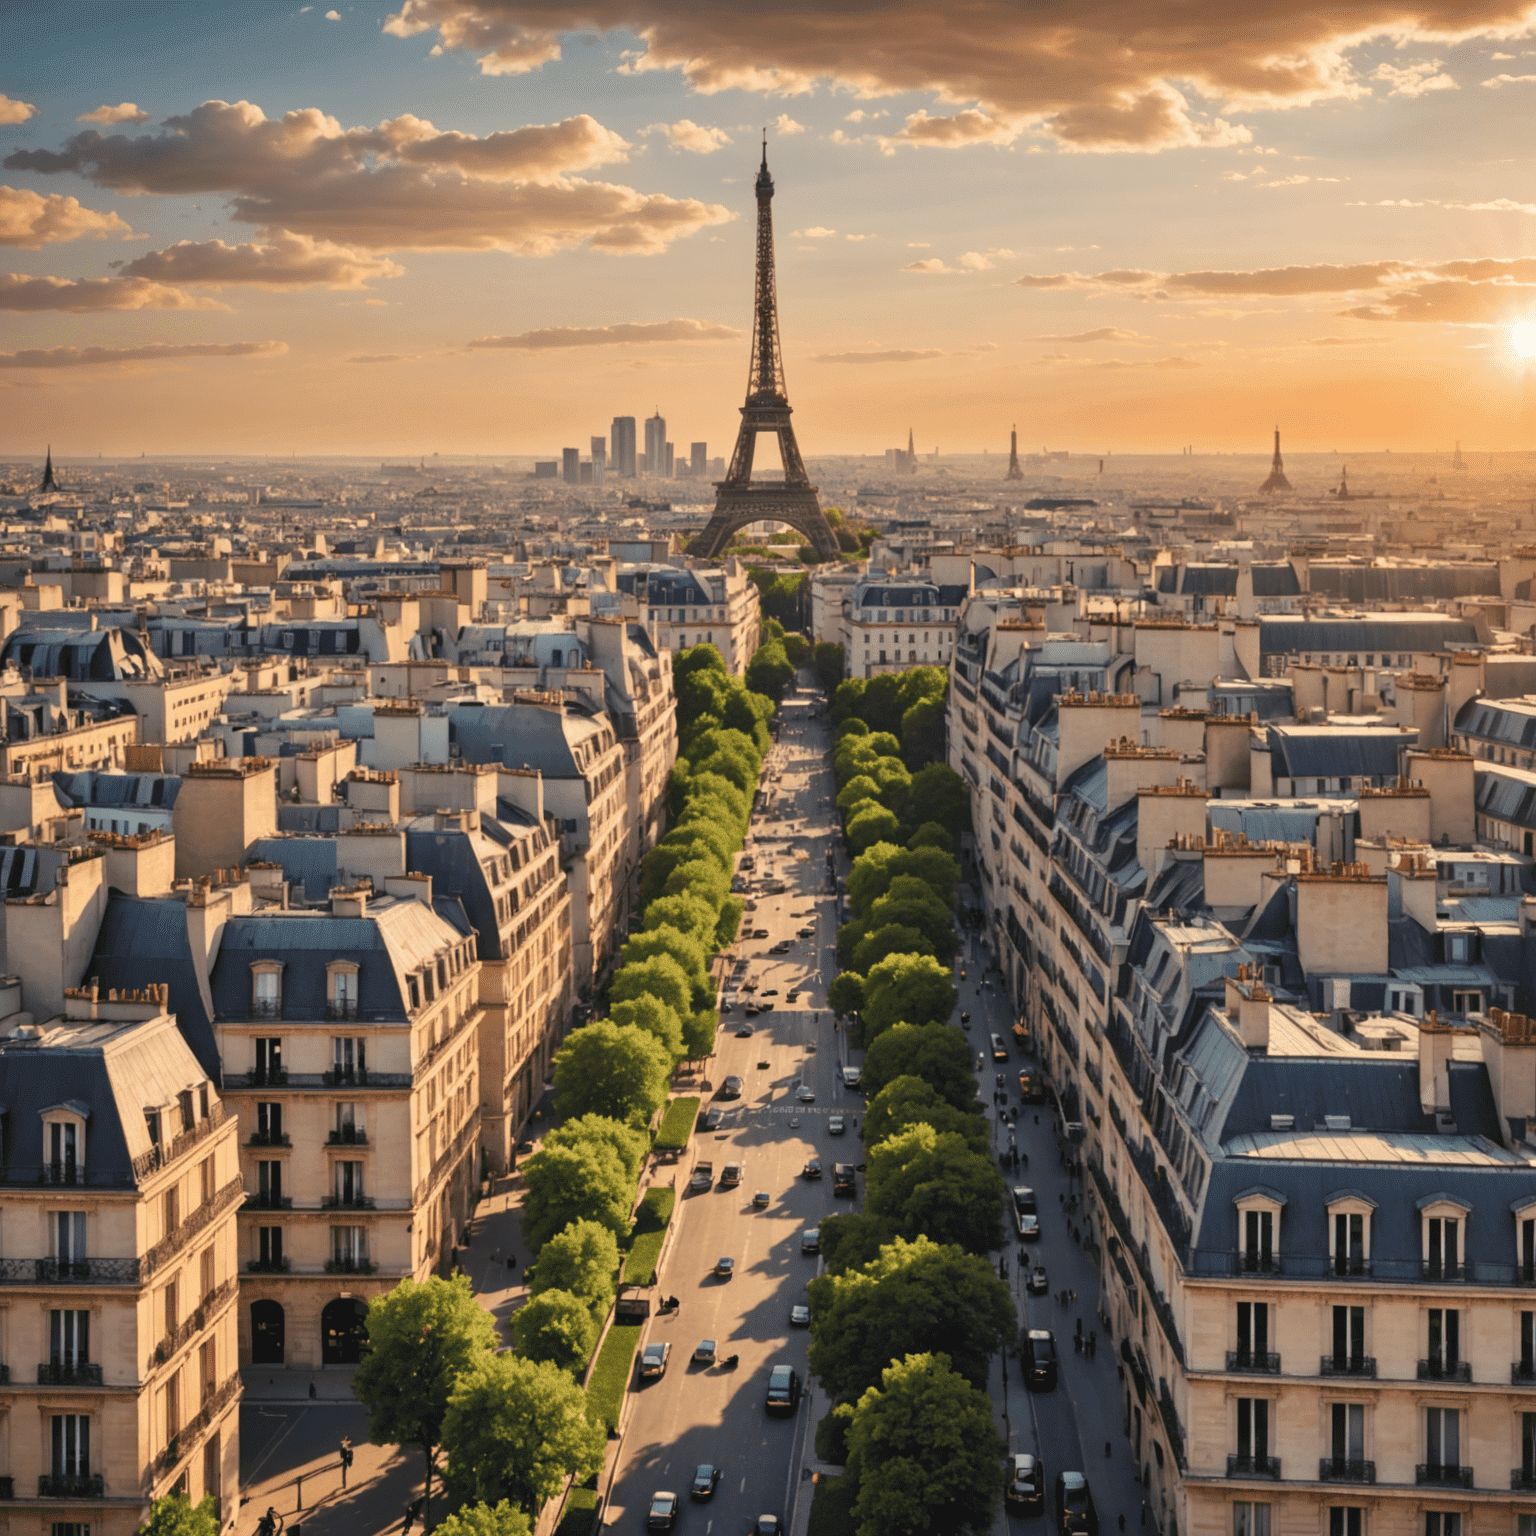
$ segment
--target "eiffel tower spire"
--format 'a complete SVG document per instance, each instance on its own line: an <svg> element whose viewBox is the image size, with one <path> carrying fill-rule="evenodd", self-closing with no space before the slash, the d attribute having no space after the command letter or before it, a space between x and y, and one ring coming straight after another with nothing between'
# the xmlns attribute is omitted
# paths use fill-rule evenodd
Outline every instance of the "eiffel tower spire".
<svg viewBox="0 0 1536 1536"><path fill-rule="evenodd" d="M755 289L752 343L746 399L736 445L724 480L717 483L717 504L710 522L692 544L691 552L710 559L719 555L737 529L759 520L784 522L808 538L823 561L837 561L840 549L809 479L795 438L785 383L778 324L771 206L775 188L767 163L765 129L761 164L755 183L757 210ZM766 431L777 436L783 470L783 481L753 485L752 474L756 438Z"/></svg>
<svg viewBox="0 0 1536 1536"><path fill-rule="evenodd" d="M1010 444L1010 459L1005 479L1011 481L1022 480L1023 476L1018 457L1017 446L1017 433L1016 426L1011 429Z"/></svg>
<svg viewBox="0 0 1536 1536"><path fill-rule="evenodd" d="M43 475L38 493L55 492L59 490L51 460L51 443L47 450Z"/></svg>
<svg viewBox="0 0 1536 1536"><path fill-rule="evenodd" d="M1285 474L1280 445L1280 432L1277 426L1274 432L1274 452L1271 471L1269 476L1260 488L1261 493L1270 493L1284 491L1290 491L1292 487Z"/></svg>

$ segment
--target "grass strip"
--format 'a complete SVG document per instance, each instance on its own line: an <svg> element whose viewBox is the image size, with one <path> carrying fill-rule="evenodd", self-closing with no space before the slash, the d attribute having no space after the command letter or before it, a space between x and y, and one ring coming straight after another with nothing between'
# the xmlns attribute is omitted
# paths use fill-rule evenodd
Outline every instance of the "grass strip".
<svg viewBox="0 0 1536 1536"><path fill-rule="evenodd" d="M655 1282L657 1265L667 1226L675 1204L676 1195L674 1188L657 1186L648 1190L643 1198L632 1229L630 1249L623 1271L623 1284L647 1286Z"/></svg>
<svg viewBox="0 0 1536 1536"><path fill-rule="evenodd" d="M593 1536L597 1529L598 1509L598 1494L594 1489L576 1488L571 1490L559 1525L556 1529L555 1536Z"/></svg>
<svg viewBox="0 0 1536 1536"><path fill-rule="evenodd" d="M852 1536L855 1530L854 1509L857 1493L854 1479L847 1475L836 1477L821 1475L818 1479L809 1516L807 1536Z"/></svg>
<svg viewBox="0 0 1536 1536"><path fill-rule="evenodd" d="M615 1325L609 1330L589 1379L587 1390L587 1414L590 1421L604 1423L611 1435L617 1427L642 1329L640 1325Z"/></svg>
<svg viewBox="0 0 1536 1536"><path fill-rule="evenodd" d="M696 1121L701 1101L698 1097L679 1097L671 1101L660 1124L653 1146L655 1151L680 1151L686 1148Z"/></svg>

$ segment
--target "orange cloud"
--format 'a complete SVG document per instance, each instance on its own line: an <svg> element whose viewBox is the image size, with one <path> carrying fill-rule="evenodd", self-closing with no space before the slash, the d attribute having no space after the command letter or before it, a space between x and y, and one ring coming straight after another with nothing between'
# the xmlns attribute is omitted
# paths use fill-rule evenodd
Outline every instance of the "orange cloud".
<svg viewBox="0 0 1536 1536"><path fill-rule="evenodd" d="M38 110L35 105L9 97L0 92L0 125L14 125L22 123L34 116Z"/></svg>
<svg viewBox="0 0 1536 1536"><path fill-rule="evenodd" d="M87 113L79 115L75 121L111 125L125 122L140 123L149 120L150 114L131 102L122 102L115 106L103 105Z"/></svg>
<svg viewBox="0 0 1536 1536"><path fill-rule="evenodd" d="M228 244L219 240L201 242L185 241L134 259L122 268L124 275L163 282L219 287L240 284L274 288L319 286L337 290L362 288L370 278L399 276L403 269L389 260L355 252L338 245L301 235L281 233L268 244Z"/></svg>
<svg viewBox="0 0 1536 1536"><path fill-rule="evenodd" d="M623 323L598 327L551 327L508 336L488 336L468 342L469 349L501 349L539 351L592 346L738 340L742 332L722 324L689 319L675 319L661 322Z"/></svg>
<svg viewBox="0 0 1536 1536"><path fill-rule="evenodd" d="M85 207L74 197L55 194L45 196L30 190L0 185L0 245L34 250L45 244L71 241L83 238L99 239L131 236L132 229L115 213L98 211Z"/></svg>
<svg viewBox="0 0 1536 1536"><path fill-rule="evenodd" d="M65 311L77 313L150 309L220 309L225 307L210 299L198 298L173 287L132 277L67 280L50 276L27 276L16 274L0 274L0 311L17 312Z"/></svg>
<svg viewBox="0 0 1536 1536"><path fill-rule="evenodd" d="M199 344L157 344L128 348L63 346L0 353L0 369L94 366L207 357L277 356L288 351L286 343L268 341L255 343Z"/></svg>

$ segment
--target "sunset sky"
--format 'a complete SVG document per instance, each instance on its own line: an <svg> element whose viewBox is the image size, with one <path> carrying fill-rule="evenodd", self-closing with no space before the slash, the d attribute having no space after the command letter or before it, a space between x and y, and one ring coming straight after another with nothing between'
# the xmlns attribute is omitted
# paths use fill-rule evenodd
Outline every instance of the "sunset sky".
<svg viewBox="0 0 1536 1536"><path fill-rule="evenodd" d="M385 0L381 7L274 4L269 0L27 0L0 23L0 454L247 453L551 453L660 407L675 439L728 453L746 378L757 141L768 126L788 388L806 453L877 452L915 432L922 451L1000 449L1016 421L1024 445L1143 452L1262 450L1276 421L1291 449L1536 448L1536 6L1480 0L1236 6L1201 0L962 0L958 5L686 0Z"/></svg>

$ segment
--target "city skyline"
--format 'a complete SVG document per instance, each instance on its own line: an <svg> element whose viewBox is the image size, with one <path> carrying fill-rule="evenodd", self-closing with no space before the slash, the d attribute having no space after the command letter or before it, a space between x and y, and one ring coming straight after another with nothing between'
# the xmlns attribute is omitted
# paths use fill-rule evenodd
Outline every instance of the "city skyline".
<svg viewBox="0 0 1536 1536"><path fill-rule="evenodd" d="M1527 255L1536 184L1514 157L1536 88L1535 7L1496 3L1267 13L1262 23L1180 14L1178 56L1167 52L1156 16L1081 5L1055 41L999 2L937 24L902 4L833 15L809 30L788 1L744 16L659 0L645 6L536 7L505 0L413 0L383 17L317 6L121 6L107 16L57 0L9 42L0 90L0 452L318 454L549 456L661 401L688 445L733 439L751 329L752 177L763 124L775 169L784 357L805 454L878 453L914 428L919 452L1003 452L1015 420L1025 444L1117 453L1257 451L1278 419L1289 451L1518 450L1536 441L1536 259Z"/></svg>

